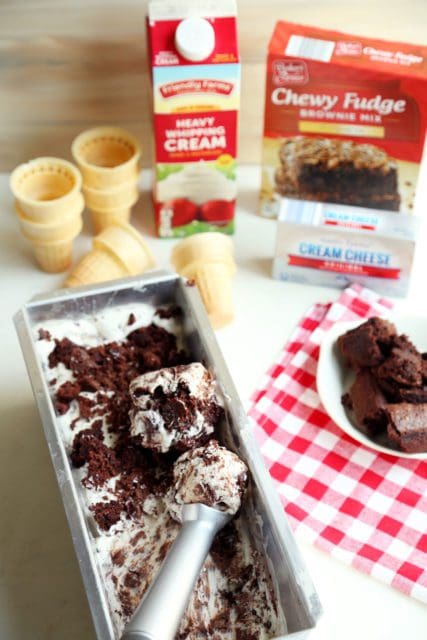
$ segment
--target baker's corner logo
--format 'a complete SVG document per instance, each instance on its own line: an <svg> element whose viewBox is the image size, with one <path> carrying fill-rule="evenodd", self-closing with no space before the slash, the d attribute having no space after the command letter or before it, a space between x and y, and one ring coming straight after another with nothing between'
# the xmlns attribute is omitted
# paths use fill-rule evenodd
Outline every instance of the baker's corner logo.
<svg viewBox="0 0 427 640"><path fill-rule="evenodd" d="M305 84L309 79L308 69L306 63L300 60L273 60L273 84L280 86L290 84Z"/></svg>

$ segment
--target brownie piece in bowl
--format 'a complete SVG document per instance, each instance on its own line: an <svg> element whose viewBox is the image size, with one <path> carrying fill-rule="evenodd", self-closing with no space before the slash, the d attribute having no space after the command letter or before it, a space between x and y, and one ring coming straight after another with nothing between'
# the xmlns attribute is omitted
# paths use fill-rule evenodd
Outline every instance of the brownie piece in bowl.
<svg viewBox="0 0 427 640"><path fill-rule="evenodd" d="M344 406L349 410L353 412L355 419L360 429L368 435L373 435L385 429L387 425L387 416L386 411L387 401L371 372L367 369L363 369L356 374L355 380L350 388L348 393L343 396L342 401Z"/></svg>
<svg viewBox="0 0 427 640"><path fill-rule="evenodd" d="M368 320L364 323L340 336L337 342L339 351L349 367L356 370L365 367L375 367L383 362L396 334L396 329L393 324L386 320L381 318L376 317Z"/></svg>
<svg viewBox="0 0 427 640"><path fill-rule="evenodd" d="M408 453L419 453L427 451L427 354L421 354L406 335L398 335L395 326L387 320L375 317L370 319L353 329L338 337L337 346L347 365L356 372L355 378L347 393L342 396L342 404L350 413L358 429L376 442L385 442L386 446Z"/></svg>
<svg viewBox="0 0 427 640"><path fill-rule="evenodd" d="M388 419L387 433L390 440L398 449L408 453L414 453L427 451L427 404L413 404L406 402L395 404L390 404L387 409Z"/></svg>

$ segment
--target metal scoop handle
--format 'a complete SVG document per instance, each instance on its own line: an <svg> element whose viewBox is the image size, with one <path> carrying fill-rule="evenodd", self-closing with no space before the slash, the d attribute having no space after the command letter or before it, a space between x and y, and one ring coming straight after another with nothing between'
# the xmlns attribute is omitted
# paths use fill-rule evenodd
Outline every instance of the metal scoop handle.
<svg viewBox="0 0 427 640"><path fill-rule="evenodd" d="M200 504L184 505L182 527L169 552L132 618L125 629L122 640L174 640L177 631L183 616L196 581L199 575L216 533L231 519L230 515Z"/></svg>

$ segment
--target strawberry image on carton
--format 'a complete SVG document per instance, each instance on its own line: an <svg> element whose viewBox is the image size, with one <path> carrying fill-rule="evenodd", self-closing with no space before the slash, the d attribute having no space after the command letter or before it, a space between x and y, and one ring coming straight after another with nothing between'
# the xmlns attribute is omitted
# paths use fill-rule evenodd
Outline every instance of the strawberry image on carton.
<svg viewBox="0 0 427 640"><path fill-rule="evenodd" d="M234 230L234 211L237 192L236 178L237 126L240 91L240 67L237 43L235 0L184 2L174 5L154 0L149 5L147 26L152 87L153 117L155 141L155 171L153 197L157 233L161 237L183 237L197 232L218 231L231 234Z"/></svg>

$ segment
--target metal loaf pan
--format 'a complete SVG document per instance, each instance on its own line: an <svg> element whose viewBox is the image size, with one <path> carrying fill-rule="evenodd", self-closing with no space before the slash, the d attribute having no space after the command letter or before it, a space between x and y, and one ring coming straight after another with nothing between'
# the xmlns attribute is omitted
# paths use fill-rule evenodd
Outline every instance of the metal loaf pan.
<svg viewBox="0 0 427 640"><path fill-rule="evenodd" d="M177 275L164 272L152 272L147 275L106 284L87 287L76 290L64 290L38 297L29 302L15 315L15 323L57 478L96 630L99 640L117 640L91 542L91 533L82 508L66 451L57 426L53 407L34 343L34 329L37 324L46 319L75 318L90 315L111 306L135 302L149 303L156 306L171 303L179 305L183 311L185 339L194 359L202 361L215 375L223 394L227 419L220 439L245 460L249 467L252 478L250 497L246 508L255 510L256 516L248 519L256 523L256 535L265 555L288 626L287 638L307 638L321 613L319 599L304 565L276 493L253 438L252 431L210 325L196 288L189 285Z"/></svg>

